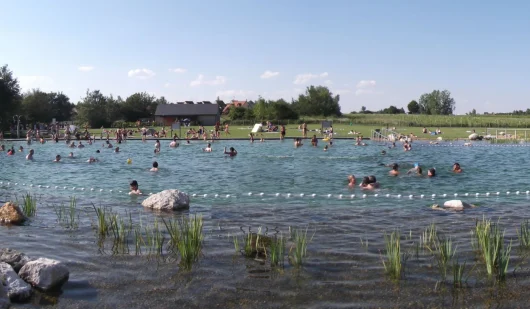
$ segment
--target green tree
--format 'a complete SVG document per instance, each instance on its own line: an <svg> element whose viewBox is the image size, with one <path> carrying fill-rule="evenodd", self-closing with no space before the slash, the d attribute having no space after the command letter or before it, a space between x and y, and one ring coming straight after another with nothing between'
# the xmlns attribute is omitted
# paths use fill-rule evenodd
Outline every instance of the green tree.
<svg viewBox="0 0 530 309"><path fill-rule="evenodd" d="M411 114L416 114L420 113L420 106L417 101L413 100L407 105L407 107L410 115Z"/></svg>
<svg viewBox="0 0 530 309"><path fill-rule="evenodd" d="M71 103L69 97L61 92L56 93L54 92L49 93L52 114L52 118L54 118L58 121L67 121L72 119L75 105Z"/></svg>
<svg viewBox="0 0 530 309"><path fill-rule="evenodd" d="M232 120L244 119L245 117L246 112L248 109L244 107L234 107L234 106L230 108L228 115L228 117Z"/></svg>
<svg viewBox="0 0 530 309"><path fill-rule="evenodd" d="M286 119L298 119L299 117L298 113L294 110L292 104L287 103L284 99L278 99L280 100L273 101L269 101L270 105L271 114L269 119L281 120Z"/></svg>
<svg viewBox="0 0 530 309"><path fill-rule="evenodd" d="M53 117L53 114L51 102L51 95L38 89L34 89L27 92L23 95L22 104L22 110L27 122L31 123L40 122L50 122Z"/></svg>
<svg viewBox="0 0 530 309"><path fill-rule="evenodd" d="M333 96L332 92L327 87L321 86L311 86L306 89L305 94L300 94L297 101L294 102L293 106L294 110L298 112L299 115L310 116L340 116L341 114L339 102L341 96L337 95Z"/></svg>
<svg viewBox="0 0 530 309"><path fill-rule="evenodd" d="M435 115L449 115L453 114L455 107L455 100L451 96L449 90L438 91L440 90L434 90L433 92L424 94L420 97L419 102L420 108L420 112L424 114Z"/></svg>
<svg viewBox="0 0 530 309"><path fill-rule="evenodd" d="M114 121L119 119L120 101L122 101L120 97L116 100L112 96L108 97L104 96L99 90L90 91L88 89L86 95L81 102L77 104L77 111L76 122L81 125L87 125L91 127L98 128L103 126L108 128Z"/></svg>
<svg viewBox="0 0 530 309"><path fill-rule="evenodd" d="M140 93L136 93L128 97L125 101L121 106L121 113L123 116L125 121L134 122L142 118L149 118L153 117L159 100L145 92ZM160 98L163 99L165 102L165 98Z"/></svg>
<svg viewBox="0 0 530 309"><path fill-rule="evenodd" d="M11 122L12 124L13 115L19 111L20 106L21 102L21 98L20 87L17 79L13 75L12 71L7 67L9 66L5 65L0 68L0 122L1 120L0 126L4 128L8 127Z"/></svg>

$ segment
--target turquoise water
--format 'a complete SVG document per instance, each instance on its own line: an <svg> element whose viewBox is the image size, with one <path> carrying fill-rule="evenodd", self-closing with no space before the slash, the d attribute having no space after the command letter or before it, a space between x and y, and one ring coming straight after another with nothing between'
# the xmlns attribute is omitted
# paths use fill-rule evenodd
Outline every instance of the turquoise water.
<svg viewBox="0 0 530 309"><path fill-rule="evenodd" d="M24 158L29 147L20 141L12 144L16 147L22 144L27 150L12 157L0 153L0 201L19 198L28 191L38 197L37 215L25 226L0 226L0 247L11 247L35 257L54 258L65 262L71 271L70 279L59 294L35 296L27 307L39 307L57 302L59 308L84 307L170 308L177 302L181 308L264 308L295 308L492 307L508 303L514 307L525 307L530 280L530 271L525 267L530 259L519 250L516 229L523 220L530 217L528 191L530 187L525 174L529 148L524 145L497 146L477 143L472 147L449 143L437 146L416 142L411 153L371 141L367 147L355 147L352 141L337 140L328 152L305 145L295 150L291 141L270 141L251 144L247 141L222 141L213 144L214 153L202 153L205 143L199 141L170 150L167 141L162 141L162 153L153 155L154 142L129 141L120 145L121 154L102 148L102 141L82 149L70 149L63 143L34 144L35 160L29 163ZM201 213L204 217L204 254L190 272L180 272L174 259L156 260L146 258L146 254L135 255L133 244L128 255L112 253L112 239L107 239L102 246L93 228L96 217L93 206L105 206L122 215L130 214L135 225L152 226L155 219L174 218L183 213L161 213L144 209L139 205L143 198L126 195L130 179L136 179L145 194L174 187L193 195L189 213ZM440 277L432 254L426 249L408 260L403 280L397 285L385 277L382 263L384 248L384 233L400 229L404 252L413 252L424 229L432 223L437 224L439 235L450 237L458 248L458 261L467 263L468 282L462 290L453 289L450 282L439 284ZM307 228L313 237L309 244L307 260L300 271L287 264L280 272L263 261L245 258L234 252L233 237L250 228L256 232L260 226L269 234L289 235L290 227ZM513 239L508 279L503 288L492 288L485 278L483 266L472 247L470 232L483 217L492 218L506 230L506 244ZM69 229L59 224L53 205L66 204L72 195L78 200L79 229ZM346 178L350 173L357 176L376 175L382 189L372 192L348 189ZM454 192L463 200L480 206L461 212L431 210L430 205L454 198ZM418 161L423 168L437 167L436 178L409 176L404 173ZM388 177L388 168L381 165L395 162L400 165L402 173L399 177ZM239 154L234 158L227 158L222 153L224 146L236 148ZM461 175L449 171L456 160L465 171ZM154 159L161 165L158 173L148 172ZM92 165L85 161L95 155L100 161ZM53 163L56 153L63 156L62 163ZM66 158L70 151L75 153L76 159Z"/></svg>
<svg viewBox="0 0 530 309"><path fill-rule="evenodd" d="M234 198L258 204L267 203L278 193L282 196L300 200L318 200L331 194L333 200L343 194L343 199L350 199L353 193L358 199L362 194L383 196L400 194L404 197L424 195L430 198L432 194L452 196L456 193L465 194L505 192L530 190L530 186L525 180L523 167L529 163L526 147L492 147L433 146L416 143L412 152L404 152L400 147L389 149L374 142L366 147L354 147L351 141L340 140L326 152L322 151L323 143L317 148L305 145L295 149L290 141L278 142L250 143L246 141L230 141L214 143L212 153L201 152L206 143L196 141L189 145L182 145L176 149L168 148L168 141L162 141L162 152L156 156L153 152L154 142L129 141L120 145L121 153L115 153L110 149L103 148L101 141L82 149L70 149L64 143L27 146L23 143L13 143L16 149L21 145L35 150L34 161L27 161L20 152L13 156L0 155L0 180L17 184L19 190L36 190L41 193L62 196L74 195L90 198L125 201L132 199L126 194L130 180L137 179L144 194L174 188L196 195L198 203L207 203L218 194L218 198ZM357 188L349 190L346 179L348 174L354 174L360 182L362 176L375 175L382 188L376 192L364 192ZM431 167L437 168L437 176L433 178L419 177L405 174L417 161L425 171ZM395 178L388 175L389 168L382 166L394 162L400 165L401 175ZM236 147L239 153L235 158L226 157L222 152L225 147ZM457 175L450 172L453 162L459 162L465 172ZM149 171L153 161L159 162L160 172L154 173ZM85 161L92 155L101 161L90 165ZM64 157L60 163L52 163L56 153ZM67 158L69 151L75 152L75 159ZM379 153L384 149L388 150L386 156ZM132 158L132 164L127 164L127 158ZM265 193L260 199L259 193ZM377 205L377 200L370 200Z"/></svg>

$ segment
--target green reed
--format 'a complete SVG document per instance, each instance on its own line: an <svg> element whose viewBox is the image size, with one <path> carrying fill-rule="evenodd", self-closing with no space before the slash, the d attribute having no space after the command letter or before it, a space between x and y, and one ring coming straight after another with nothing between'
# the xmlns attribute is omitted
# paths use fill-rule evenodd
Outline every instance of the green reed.
<svg viewBox="0 0 530 309"><path fill-rule="evenodd" d="M57 222L67 228L74 229L78 229L79 215L77 212L77 205L75 197L71 197L68 207L63 204L59 206L53 205L54 211L57 217Z"/></svg>
<svg viewBox="0 0 530 309"><path fill-rule="evenodd" d="M149 228L145 226L145 235L146 233L145 242L149 250L149 254L154 254L157 256L161 256L163 253L163 246L165 239L162 233L159 228L158 220L155 219L153 227Z"/></svg>
<svg viewBox="0 0 530 309"><path fill-rule="evenodd" d="M283 268L284 263L285 245L285 241L282 234L278 235L280 236L275 236L272 240L270 244L270 258L271 266L282 266Z"/></svg>
<svg viewBox="0 0 530 309"><path fill-rule="evenodd" d="M95 205L93 205L93 207L96 213L97 217L96 226L96 230L99 237L104 238L109 235L110 229L110 218L112 214L111 213L106 207L95 207Z"/></svg>
<svg viewBox="0 0 530 309"><path fill-rule="evenodd" d="M240 245L239 238L236 234L234 237L233 235L233 240L234 248L236 253L240 253L241 252Z"/></svg>
<svg viewBox="0 0 530 309"><path fill-rule="evenodd" d="M423 232L420 237L420 242L423 247L429 249L436 243L437 239L437 229L435 223L431 223Z"/></svg>
<svg viewBox="0 0 530 309"><path fill-rule="evenodd" d="M497 224L493 224L490 220L483 219L482 221L477 221L474 233L478 250L485 264L488 278L492 279L494 275L500 280L505 280L510 258L510 255L512 244L511 240L508 246L504 249L504 241L505 231L502 231Z"/></svg>
<svg viewBox="0 0 530 309"><path fill-rule="evenodd" d="M463 263L465 264L460 264L457 260L453 260L452 266L453 274L453 287L457 288L458 287L462 287L463 285L463 276L466 264L466 262Z"/></svg>
<svg viewBox="0 0 530 309"><path fill-rule="evenodd" d="M309 229L301 230L293 228L292 230L290 227L291 233L291 237L293 241L293 245L291 247L289 251L289 260L291 264L297 267L302 266L307 255L307 250L308 242L310 242L312 238L308 239L307 234Z"/></svg>
<svg viewBox="0 0 530 309"><path fill-rule="evenodd" d="M448 238L443 238L439 237L435 244L435 252L434 252L437 262L441 277L442 277L442 281L446 281L448 267L449 263L455 255L456 251L456 247L453 247L452 239Z"/></svg>
<svg viewBox="0 0 530 309"><path fill-rule="evenodd" d="M528 220L525 220L521 222L520 226L517 230L518 239L519 239L520 248L523 249L530 249L530 224Z"/></svg>
<svg viewBox="0 0 530 309"><path fill-rule="evenodd" d="M177 241L177 245L181 260L180 265L185 269L190 269L193 262L197 261L201 253L204 236L203 235L203 222L202 215L192 215L194 216L184 217L178 220L179 232L180 234Z"/></svg>
<svg viewBox="0 0 530 309"><path fill-rule="evenodd" d="M174 220L170 219L166 221L163 217L162 220L165 226L170 238L168 244L168 250L173 251L174 251L175 254L178 249L178 242L180 238L180 228L177 220Z"/></svg>
<svg viewBox="0 0 530 309"><path fill-rule="evenodd" d="M32 217L36 215L37 207L37 199L35 196L31 196L28 192L23 198L22 209L22 211L26 217Z"/></svg>
<svg viewBox="0 0 530 309"><path fill-rule="evenodd" d="M399 231L393 231L390 235L385 233L384 240L385 238L386 259L387 260L383 259L383 264L385 271L390 278L394 280L400 280L404 271L404 265L408 257L407 253L402 254L401 249L400 235Z"/></svg>

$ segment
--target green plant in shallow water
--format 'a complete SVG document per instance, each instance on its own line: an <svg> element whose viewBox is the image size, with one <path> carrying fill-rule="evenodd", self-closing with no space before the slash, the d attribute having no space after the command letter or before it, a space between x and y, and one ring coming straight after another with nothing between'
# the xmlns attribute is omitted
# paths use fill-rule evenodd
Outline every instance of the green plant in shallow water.
<svg viewBox="0 0 530 309"><path fill-rule="evenodd" d="M504 280L506 276L510 257L511 247L511 240L508 246L504 249L504 241L505 231L501 231L498 224L494 224L489 220L484 219L481 221L477 221L474 233L477 248L485 264L488 276L491 280L495 275L500 280Z"/></svg>
<svg viewBox="0 0 530 309"><path fill-rule="evenodd" d="M23 212L25 216L30 217L35 216L37 208L37 200L35 196L32 197L28 192L23 198L22 211Z"/></svg>
<svg viewBox="0 0 530 309"><path fill-rule="evenodd" d="M203 220L201 215L192 215L194 216L184 217L178 220L179 230L179 235L177 243L178 250L181 258L180 266L186 269L190 269L193 262L197 261L201 252L204 237L202 232L203 226Z"/></svg>
<svg viewBox="0 0 530 309"><path fill-rule="evenodd" d="M79 216L77 212L77 205L75 197L71 197L69 205L67 208L63 203L59 206L54 205L53 208L56 215L58 223L62 225L67 228L74 229L78 229Z"/></svg>
<svg viewBox="0 0 530 309"><path fill-rule="evenodd" d="M282 234L278 235L280 236L275 236L272 240L270 244L270 258L271 266L281 266L283 267L284 260L285 246L285 241Z"/></svg>
<svg viewBox="0 0 530 309"><path fill-rule="evenodd" d="M453 260L452 268L453 272L453 287L461 287L463 286L463 282L462 280L466 264L464 261L464 264L460 264L457 260Z"/></svg>
<svg viewBox="0 0 530 309"><path fill-rule="evenodd" d="M393 231L390 235L385 233L385 243L386 259L383 259L383 264L385 271L390 278L394 280L400 280L404 271L404 265L408 257L408 253L401 253L400 233L397 231Z"/></svg>
<svg viewBox="0 0 530 309"><path fill-rule="evenodd" d="M93 204L93 207L97 215L96 228L97 233L100 238L104 238L109 235L110 229L110 222L109 218L111 215L110 211L106 209L108 208L102 207L95 207Z"/></svg>
<svg viewBox="0 0 530 309"><path fill-rule="evenodd" d="M432 246L436 243L437 239L437 231L435 223L431 223L423 232L421 236L420 237L420 242L424 248L431 250Z"/></svg>
<svg viewBox="0 0 530 309"><path fill-rule="evenodd" d="M517 230L518 239L519 239L520 248L523 249L530 249L530 224L528 220L523 220L525 221L521 222L520 226Z"/></svg>
<svg viewBox="0 0 530 309"><path fill-rule="evenodd" d="M448 267L449 263L455 255L456 251L456 247L453 247L452 240L449 238L439 238L435 243L435 247L436 251L434 253L437 260L438 266L442 278L442 282L446 280Z"/></svg>
<svg viewBox="0 0 530 309"><path fill-rule="evenodd" d="M308 239L307 235L308 231L308 227L304 230L297 229L293 228L292 230L290 227L291 233L291 237L293 241L293 245L291 247L289 251L289 260L291 264L297 267L302 266L307 255L307 249L308 243L313 239Z"/></svg>

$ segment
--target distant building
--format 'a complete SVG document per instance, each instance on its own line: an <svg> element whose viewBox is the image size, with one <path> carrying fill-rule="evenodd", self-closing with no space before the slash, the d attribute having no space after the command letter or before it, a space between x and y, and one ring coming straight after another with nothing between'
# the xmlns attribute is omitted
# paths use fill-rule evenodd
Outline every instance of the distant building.
<svg viewBox="0 0 530 309"><path fill-rule="evenodd" d="M163 124L169 126L178 120L183 121L188 118L192 123L195 122L201 125L210 126L215 125L216 122L220 120L220 116L218 104L214 104L209 101L203 101L195 103L192 101L187 101L183 102L179 102L176 104L162 104L158 105L155 114L155 121Z"/></svg>
<svg viewBox="0 0 530 309"><path fill-rule="evenodd" d="M224 115L228 114L230 110L230 108L235 107L240 107L249 108L249 102L245 101L232 100L229 104L228 102L222 112Z"/></svg>

